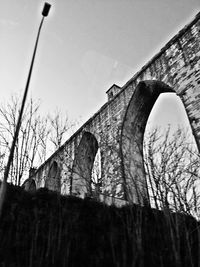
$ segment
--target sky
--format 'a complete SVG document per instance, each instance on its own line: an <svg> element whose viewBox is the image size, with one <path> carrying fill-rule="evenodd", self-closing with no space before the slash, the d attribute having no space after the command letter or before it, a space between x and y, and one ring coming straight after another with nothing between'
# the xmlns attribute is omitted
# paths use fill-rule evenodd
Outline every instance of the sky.
<svg viewBox="0 0 200 267"><path fill-rule="evenodd" d="M42 114L50 113L58 109L67 114L70 120L77 120L83 123L93 115L107 100L106 92L114 83L122 86L149 60L181 29L194 18L200 10L200 0L56 0L48 0L52 5L49 16L45 20L42 30L28 95L41 100L41 110ZM11 95L22 93L24 90L38 28L41 18L41 12L44 2L40 0L0 0L0 89L1 95L0 102L8 101ZM184 109L180 100L174 95L166 95L159 98L152 113L151 120L158 124L167 123L180 123L185 121Z"/></svg>

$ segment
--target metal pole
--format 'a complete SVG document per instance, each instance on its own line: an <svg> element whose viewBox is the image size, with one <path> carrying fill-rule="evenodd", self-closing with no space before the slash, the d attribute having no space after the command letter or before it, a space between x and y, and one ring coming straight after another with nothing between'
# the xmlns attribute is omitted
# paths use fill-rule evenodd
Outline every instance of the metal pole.
<svg viewBox="0 0 200 267"><path fill-rule="evenodd" d="M51 5L47 3L45 3L42 13L43 16L40 23L34 48L34 50L28 75L28 76L24 93L21 106L15 131L9 155L7 164L5 169L3 182L2 182L0 190L0 215L1 217L2 208L6 191L6 186L9 173L11 164L12 164L14 153L15 147L18 137L22 119L22 117L27 96L28 91L33 67L37 49L39 39L41 30L43 24L44 18L45 17L48 15Z"/></svg>

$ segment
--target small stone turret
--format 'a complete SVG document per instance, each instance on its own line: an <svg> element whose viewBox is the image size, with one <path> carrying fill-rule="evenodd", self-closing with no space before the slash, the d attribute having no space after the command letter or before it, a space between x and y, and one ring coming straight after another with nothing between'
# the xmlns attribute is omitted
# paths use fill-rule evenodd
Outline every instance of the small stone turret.
<svg viewBox="0 0 200 267"><path fill-rule="evenodd" d="M117 86L119 85L114 84L105 92L107 93L108 101L110 101L114 96L120 92L121 88L122 87Z"/></svg>

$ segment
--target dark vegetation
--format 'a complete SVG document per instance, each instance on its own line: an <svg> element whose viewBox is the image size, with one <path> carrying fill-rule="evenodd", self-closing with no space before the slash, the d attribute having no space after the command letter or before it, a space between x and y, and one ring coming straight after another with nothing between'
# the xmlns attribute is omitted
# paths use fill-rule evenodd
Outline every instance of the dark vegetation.
<svg viewBox="0 0 200 267"><path fill-rule="evenodd" d="M140 207L136 205L127 206L122 208L110 207L90 199L81 199L74 197L66 197L62 196L43 188L32 194L24 191L21 187L9 185L0 222L0 266L13 266L17 267L30 266L34 267L69 266L83 267L124 266L130 267L137 266L159 267L164 266L168 267L179 266L183 267L198 266L199 237L198 222L192 217L176 213L171 213L167 210L162 212L148 207Z"/></svg>

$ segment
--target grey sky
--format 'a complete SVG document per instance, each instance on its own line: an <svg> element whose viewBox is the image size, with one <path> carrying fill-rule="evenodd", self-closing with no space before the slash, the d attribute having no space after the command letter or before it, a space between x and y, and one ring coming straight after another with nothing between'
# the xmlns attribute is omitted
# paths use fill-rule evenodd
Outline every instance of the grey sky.
<svg viewBox="0 0 200 267"><path fill-rule="evenodd" d="M55 1L51 0L52 8L43 28L31 83L29 96L41 99L42 111L46 113L53 110L57 107L63 111L67 111L71 119L79 119L86 120L106 102L106 91L114 83L122 86L129 79L157 52L162 48L169 39L188 23L200 10L200 0L59 0ZM37 31L41 16L40 15L44 2L40 0L0 0L0 38L1 42L0 57L0 76L1 102L7 99L12 92L22 92L24 88ZM157 108L162 115L160 119L170 120L171 118L179 123L181 119L179 112L181 106L178 100L167 97L164 101L160 100Z"/></svg>

